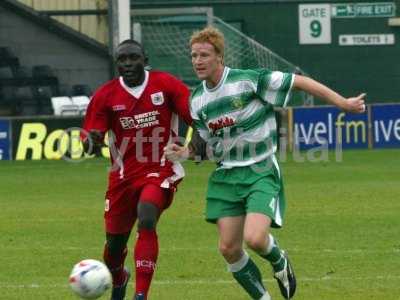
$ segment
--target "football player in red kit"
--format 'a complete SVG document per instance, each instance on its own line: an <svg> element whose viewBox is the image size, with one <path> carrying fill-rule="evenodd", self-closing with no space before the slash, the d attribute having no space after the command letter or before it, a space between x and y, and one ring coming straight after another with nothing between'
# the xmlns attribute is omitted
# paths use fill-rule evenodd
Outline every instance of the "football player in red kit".
<svg viewBox="0 0 400 300"><path fill-rule="evenodd" d="M137 238L134 250L134 257L136 273L136 287L134 299L147 299L151 281L156 266L159 248L156 227L157 222L161 214L171 203L176 186L185 174L180 163L173 163L163 158L163 148L177 135L178 115L188 124L192 123L189 110L189 89L179 80L165 72L146 70L147 58L141 44L133 40L124 40L116 49L116 62L120 76L106 83L96 91L88 107L83 128L89 134L84 140L85 151L92 154L103 145L104 135L108 132L112 167L109 174L108 188L105 197L105 219L106 241L104 249L104 260L113 275L112 300L123 300L130 274L123 264L127 254L127 242L133 226L137 220Z"/></svg>

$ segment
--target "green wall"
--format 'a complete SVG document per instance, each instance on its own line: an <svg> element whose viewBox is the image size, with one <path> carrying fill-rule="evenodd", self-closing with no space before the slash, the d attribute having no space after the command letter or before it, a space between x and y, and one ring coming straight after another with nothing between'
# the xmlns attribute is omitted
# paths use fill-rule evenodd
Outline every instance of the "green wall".
<svg viewBox="0 0 400 300"><path fill-rule="evenodd" d="M148 8L198 6L208 6L213 7L215 15L227 22L241 23L243 31L251 37L293 63L299 66L314 78L328 85L346 96L352 96L364 91L368 93L368 102L400 102L400 27L388 27L388 18L348 18L344 19L332 18L332 43L327 45L299 45L298 4L303 3L329 3L362 2L360 1L197 1L193 0L179 1L148 1L132 1L132 8ZM369 34L395 33L395 45L381 46L338 46L338 34ZM400 16L400 0L396 0L397 11L395 15ZM382 2L380 1L364 1L368 2Z"/></svg>

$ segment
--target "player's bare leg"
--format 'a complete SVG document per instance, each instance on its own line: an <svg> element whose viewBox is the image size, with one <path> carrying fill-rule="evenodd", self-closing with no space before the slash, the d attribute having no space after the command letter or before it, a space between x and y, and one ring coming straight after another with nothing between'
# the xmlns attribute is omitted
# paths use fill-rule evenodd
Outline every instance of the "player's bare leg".
<svg viewBox="0 0 400 300"><path fill-rule="evenodd" d="M239 216L237 217L228 217L220 218L217 223L220 237L219 246L219 250L224 257L228 264L228 268L232 273L233 276L236 280L245 290L251 297L252 299L263 300L269 300L270 296L264 287L262 281L261 274L258 268L243 248L243 229L245 220L245 216Z"/></svg>
<svg viewBox="0 0 400 300"><path fill-rule="evenodd" d="M278 283L282 296L286 299L292 298L296 289L296 279L292 267L285 251L280 249L276 241L270 233L271 219L264 214L256 213L249 213L246 217L244 233L244 239L247 245L262 257L270 262L274 272L274 276Z"/></svg>

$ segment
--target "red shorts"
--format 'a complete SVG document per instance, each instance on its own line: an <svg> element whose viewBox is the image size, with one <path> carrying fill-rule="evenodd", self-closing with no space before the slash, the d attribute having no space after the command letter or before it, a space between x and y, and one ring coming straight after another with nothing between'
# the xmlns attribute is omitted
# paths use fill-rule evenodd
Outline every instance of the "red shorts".
<svg viewBox="0 0 400 300"><path fill-rule="evenodd" d="M162 184L171 174L160 175L159 177L149 177L130 179L126 179L110 182L108 190L106 194L104 219L105 217L105 228L107 233L119 234L128 232L132 229L137 217L137 211L138 201L151 203L158 207L160 213L164 210L169 207L173 199L174 192L179 181L172 183L170 182L168 188L161 187Z"/></svg>

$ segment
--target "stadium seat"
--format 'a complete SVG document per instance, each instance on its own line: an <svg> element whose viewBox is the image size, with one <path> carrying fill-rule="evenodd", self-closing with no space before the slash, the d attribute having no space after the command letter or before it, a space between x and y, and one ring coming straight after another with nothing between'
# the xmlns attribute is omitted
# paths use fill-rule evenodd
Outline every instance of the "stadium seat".
<svg viewBox="0 0 400 300"><path fill-rule="evenodd" d="M28 78L32 78L32 69L30 67L24 66L19 66L16 70L16 78L24 79Z"/></svg>
<svg viewBox="0 0 400 300"><path fill-rule="evenodd" d="M54 95L55 96L53 89L52 90L51 86L35 86L35 91L34 89L35 95L36 97L43 98L47 98L51 99Z"/></svg>
<svg viewBox="0 0 400 300"><path fill-rule="evenodd" d="M59 84L59 96L72 96L72 90L70 85L64 84Z"/></svg>
<svg viewBox="0 0 400 300"><path fill-rule="evenodd" d="M6 116L15 115L16 106L15 97L15 89L14 87L6 86L1 86L0 89L0 116Z"/></svg>
<svg viewBox="0 0 400 300"><path fill-rule="evenodd" d="M24 100L20 102L18 107L17 114L21 116L31 116L38 115L38 106L33 102L29 102Z"/></svg>
<svg viewBox="0 0 400 300"><path fill-rule="evenodd" d="M24 66L19 66L16 68L15 75L15 79L10 82L10 85L13 85L17 87L27 86L32 85L32 69L28 67Z"/></svg>
<svg viewBox="0 0 400 300"><path fill-rule="evenodd" d="M55 94L51 86L34 86L34 95L37 100L39 104L39 114L44 115L51 115L53 114L53 110L52 106L51 99Z"/></svg>
<svg viewBox="0 0 400 300"><path fill-rule="evenodd" d="M66 96L62 96L58 97L52 97L51 100L52 106L54 113L54 115L61 116L61 115L65 116L67 115L71 116L76 116L80 114L79 107L79 106L73 103L71 98Z"/></svg>
<svg viewBox="0 0 400 300"><path fill-rule="evenodd" d="M34 97L32 89L30 86L21 86L16 88L16 92L15 95L17 99L34 99Z"/></svg>
<svg viewBox="0 0 400 300"><path fill-rule="evenodd" d="M8 100L14 99L15 97L15 87L11 86L3 86L1 87L0 88L0 98L4 99L3 100L7 99Z"/></svg>
<svg viewBox="0 0 400 300"><path fill-rule="evenodd" d="M89 86L85 84L77 84L72 86L72 96L86 96L90 97L92 93L92 92Z"/></svg>
<svg viewBox="0 0 400 300"><path fill-rule="evenodd" d="M1 67L0 65L0 82L2 78L3 79L10 79L14 77L13 71L11 67L9 66L5 66Z"/></svg>
<svg viewBox="0 0 400 300"><path fill-rule="evenodd" d="M13 112L11 106L7 103L3 103L1 99L0 100L0 115L1 117L5 116L9 116L13 115Z"/></svg>
<svg viewBox="0 0 400 300"><path fill-rule="evenodd" d="M37 65L39 66L34 66L32 69L32 75L34 84L39 88L46 89L45 87L50 87L51 91L52 96L58 95L56 96L60 95L59 90L59 83L58 78L54 75L53 71L50 66L46 65Z"/></svg>
<svg viewBox="0 0 400 300"><path fill-rule="evenodd" d="M19 60L14 54L9 47L0 47L0 68L3 67L7 67L11 68L12 71L14 76L15 76L16 69L19 65Z"/></svg>
<svg viewBox="0 0 400 300"><path fill-rule="evenodd" d="M90 98L86 96L73 96L75 97L71 97L72 101L72 103L78 106L79 108L79 112L81 115L85 115L86 113L87 107L90 101Z"/></svg>
<svg viewBox="0 0 400 300"><path fill-rule="evenodd" d="M32 68L32 74L34 78L50 78L54 77L54 74L50 66L46 65L37 65Z"/></svg>
<svg viewBox="0 0 400 300"><path fill-rule="evenodd" d="M19 115L37 115L39 112L39 104L36 97L34 96L33 92L33 88L30 86L20 86L16 88L15 96L16 106L17 106L16 113Z"/></svg>
<svg viewBox="0 0 400 300"><path fill-rule="evenodd" d="M54 113L54 111L51 103L51 99L49 98L40 98L39 100L38 98L40 109L39 114L42 115L53 115Z"/></svg>
<svg viewBox="0 0 400 300"><path fill-rule="evenodd" d="M10 47L0 47L0 59L4 58L15 57L15 56Z"/></svg>

